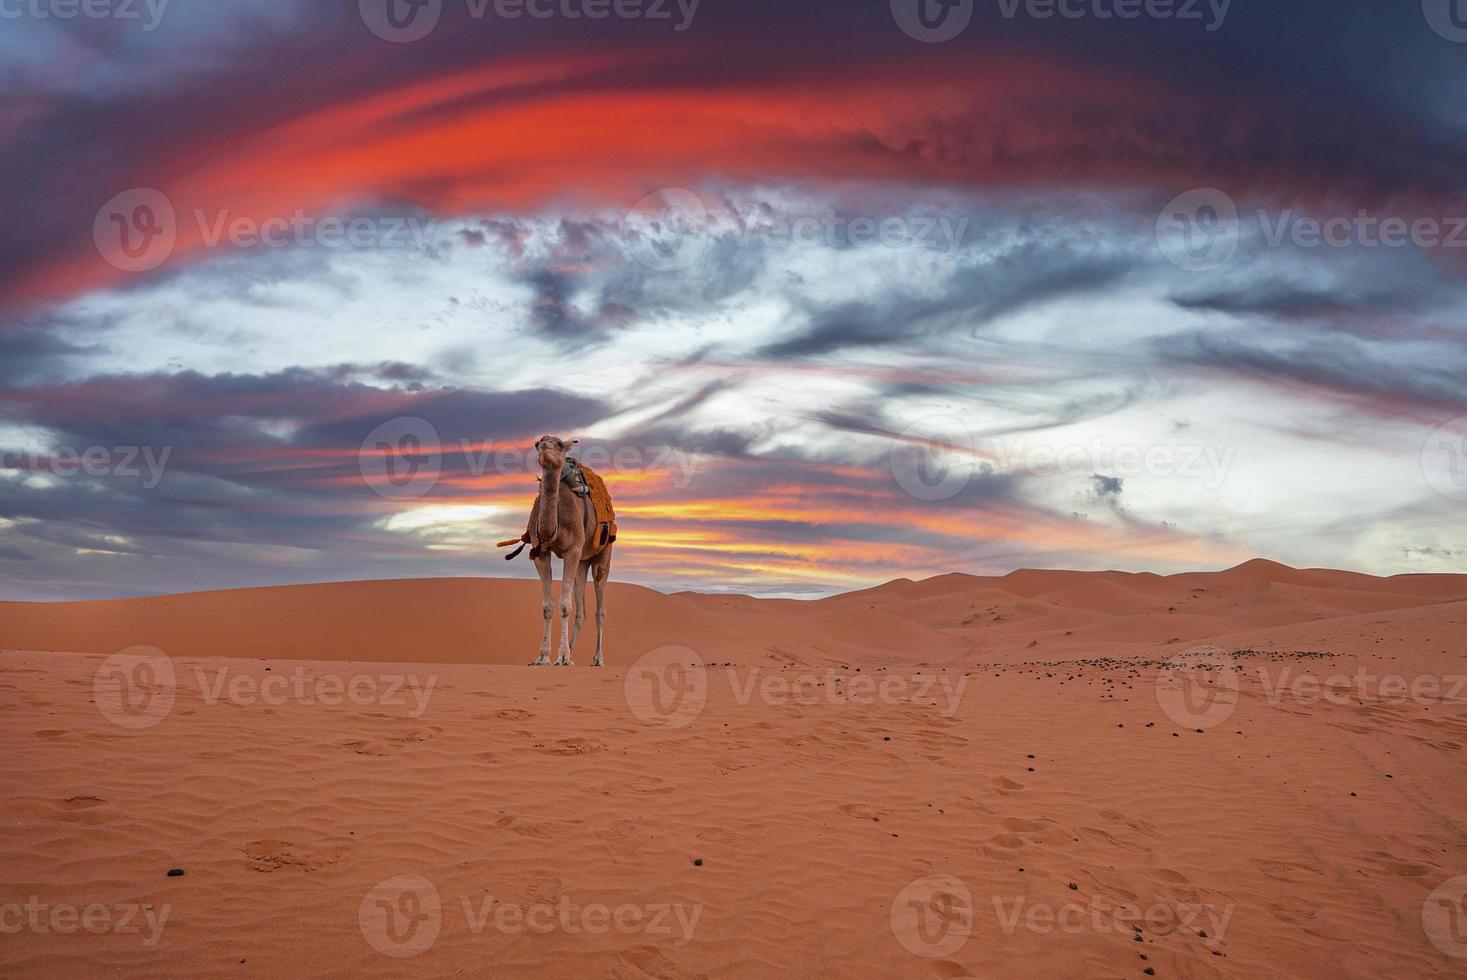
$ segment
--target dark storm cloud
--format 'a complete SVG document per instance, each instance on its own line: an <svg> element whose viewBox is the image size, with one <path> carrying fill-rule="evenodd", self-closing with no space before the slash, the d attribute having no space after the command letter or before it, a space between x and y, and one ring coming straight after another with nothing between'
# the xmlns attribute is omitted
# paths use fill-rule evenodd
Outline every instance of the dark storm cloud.
<svg viewBox="0 0 1467 980"><path fill-rule="evenodd" d="M848 349L920 344L924 339L960 331L972 333L1001 316L1019 311L1027 306L1113 285L1136 265L1137 259L1117 254L1087 252L1072 244L1053 245L1024 242L976 266L964 266L951 272L936 297L916 296L897 289L875 301L854 301L812 310L793 334L762 349L764 357L812 357Z"/></svg>
<svg viewBox="0 0 1467 980"><path fill-rule="evenodd" d="M1384 415L1448 416L1467 408L1467 388L1461 383L1467 368L1467 354L1457 338L1440 337L1434 341L1415 340L1396 342L1385 339L1369 340L1346 334L1318 332L1299 337L1280 336L1275 330L1268 333L1212 330L1164 337L1154 345L1163 362L1223 373L1260 383L1311 388L1338 400L1352 402Z"/></svg>

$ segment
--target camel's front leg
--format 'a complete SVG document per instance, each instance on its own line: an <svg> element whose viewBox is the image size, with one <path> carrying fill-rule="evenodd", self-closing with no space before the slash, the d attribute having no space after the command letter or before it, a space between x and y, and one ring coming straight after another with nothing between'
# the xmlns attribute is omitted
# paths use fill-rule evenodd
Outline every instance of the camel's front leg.
<svg viewBox="0 0 1467 980"><path fill-rule="evenodd" d="M558 666L574 666L569 640L569 625L575 606L575 580L580 563L580 550L566 551L564 558L563 579L560 594L560 636L558 652L555 662Z"/></svg>
<svg viewBox="0 0 1467 980"><path fill-rule="evenodd" d="M538 657L530 666L542 666L550 663L551 627L551 620L554 610L552 594L550 554L546 552L533 560L540 578L542 589L542 612L544 620L543 635Z"/></svg>
<svg viewBox="0 0 1467 980"><path fill-rule="evenodd" d="M574 604L574 617L569 642L572 654L586 615L586 584L590 561L583 561L579 563L575 581Z"/></svg>

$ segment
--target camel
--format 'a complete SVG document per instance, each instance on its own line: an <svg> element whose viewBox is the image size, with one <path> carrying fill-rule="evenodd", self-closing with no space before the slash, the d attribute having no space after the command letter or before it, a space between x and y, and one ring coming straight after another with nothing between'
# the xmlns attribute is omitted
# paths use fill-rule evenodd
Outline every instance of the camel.
<svg viewBox="0 0 1467 980"><path fill-rule="evenodd" d="M563 480L567 453L577 440L566 441L546 434L534 443L542 473L538 498L531 509L526 535L533 544L532 556L542 584L543 636L537 659L530 666L549 665L553 610L551 557L556 556L563 560L563 577L560 596L561 629L555 666L574 666L572 652L585 618L585 586L589 572L594 579L596 599L596 646L592 666L604 666L603 639L606 611L605 596L614 539L602 545L595 513L589 501ZM568 625L574 612L574 628Z"/></svg>

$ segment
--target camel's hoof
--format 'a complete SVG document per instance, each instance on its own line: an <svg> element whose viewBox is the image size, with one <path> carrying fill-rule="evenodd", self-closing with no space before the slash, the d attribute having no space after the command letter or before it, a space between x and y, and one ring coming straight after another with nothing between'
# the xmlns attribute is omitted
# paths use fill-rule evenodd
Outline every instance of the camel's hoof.
<svg viewBox="0 0 1467 980"><path fill-rule="evenodd" d="M547 659L538 659L527 666L536 667L550 665L550 661Z"/></svg>

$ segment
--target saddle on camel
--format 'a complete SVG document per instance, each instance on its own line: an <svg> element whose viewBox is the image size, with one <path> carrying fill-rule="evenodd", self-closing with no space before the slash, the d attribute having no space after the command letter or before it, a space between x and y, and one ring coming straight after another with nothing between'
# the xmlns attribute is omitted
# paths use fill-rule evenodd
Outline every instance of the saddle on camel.
<svg viewBox="0 0 1467 980"><path fill-rule="evenodd" d="M500 547L520 546L504 557L511 561L528 546L542 584L542 609L545 625L541 649L532 666L548 665L554 604L552 600L551 556L562 558L564 566L560 600L561 627L559 649L555 665L573 666L572 649L586 615L585 589L588 573L595 583L597 640L593 666L604 665L602 646L605 615L605 586L608 579L612 549L617 537L617 525L610 495L601 476L567 454L576 441L545 435L536 442L535 449L542 472L539 490L523 536L498 543ZM568 625L574 614L573 629Z"/></svg>

